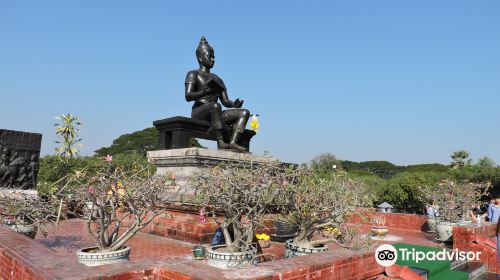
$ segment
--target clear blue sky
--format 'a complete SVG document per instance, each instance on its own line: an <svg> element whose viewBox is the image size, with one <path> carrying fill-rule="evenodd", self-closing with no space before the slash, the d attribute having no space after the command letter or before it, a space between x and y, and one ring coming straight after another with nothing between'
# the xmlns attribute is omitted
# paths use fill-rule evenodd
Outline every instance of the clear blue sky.
<svg viewBox="0 0 500 280"><path fill-rule="evenodd" d="M110 145L117 136L151 126L153 120L178 115L189 116L191 105L184 100L184 78L189 70L197 68L194 52L201 36L205 35L215 49L216 61L213 71L225 81L230 97L245 99L245 107L261 115L261 130L252 143L254 153L261 154L267 151L285 161L304 162L322 152L333 152L340 158L358 161L386 160L399 164L435 162L447 163L453 150L467 149L475 159L487 155L500 164L500 0L390 1L175 1L84 1L0 1L0 128L44 133L42 154L53 153L55 137L53 127L55 116L68 112L79 116L85 125L81 133L84 154L91 154L97 148Z"/></svg>

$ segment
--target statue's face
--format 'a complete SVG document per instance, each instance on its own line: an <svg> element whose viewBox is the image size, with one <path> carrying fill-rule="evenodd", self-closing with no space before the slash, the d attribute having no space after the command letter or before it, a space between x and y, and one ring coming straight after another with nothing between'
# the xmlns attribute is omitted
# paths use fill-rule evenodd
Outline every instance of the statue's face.
<svg viewBox="0 0 500 280"><path fill-rule="evenodd" d="M202 57L198 57L198 60L200 64L210 69L211 68L214 66L214 62L215 57L213 51L204 51L201 56Z"/></svg>

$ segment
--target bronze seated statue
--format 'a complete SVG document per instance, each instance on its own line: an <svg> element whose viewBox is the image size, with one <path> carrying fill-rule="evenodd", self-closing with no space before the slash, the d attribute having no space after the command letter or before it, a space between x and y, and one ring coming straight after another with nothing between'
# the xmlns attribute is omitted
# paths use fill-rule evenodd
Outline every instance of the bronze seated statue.
<svg viewBox="0 0 500 280"><path fill-rule="evenodd" d="M229 99L226 88L223 81L216 75L209 72L214 64L214 51L203 36L196 51L197 58L199 65L199 69L188 72L185 82L185 97L188 102L194 101L191 114L191 120L181 117L177 117L153 122L159 131L160 149L186 148L190 137L216 140L218 149L228 149L241 152L249 151L249 141L255 132L245 129L247 123L251 113L246 109L242 108L243 100L237 99L233 101ZM223 111L222 106L229 108Z"/></svg>

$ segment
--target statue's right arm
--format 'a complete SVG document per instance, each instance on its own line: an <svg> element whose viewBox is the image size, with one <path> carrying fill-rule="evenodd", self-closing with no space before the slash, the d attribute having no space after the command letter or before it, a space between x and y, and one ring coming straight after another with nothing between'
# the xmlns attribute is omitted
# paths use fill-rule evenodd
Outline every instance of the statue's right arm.
<svg viewBox="0 0 500 280"><path fill-rule="evenodd" d="M207 94L205 92L204 90L198 91L196 91L197 85L197 81L196 74L192 71L187 74L185 82L185 97L186 101L193 101Z"/></svg>
<svg viewBox="0 0 500 280"><path fill-rule="evenodd" d="M194 101L199 98L206 95L205 91L204 90L200 91L195 91L193 90L197 87L196 86L195 84L187 83L185 85L185 95L186 101Z"/></svg>

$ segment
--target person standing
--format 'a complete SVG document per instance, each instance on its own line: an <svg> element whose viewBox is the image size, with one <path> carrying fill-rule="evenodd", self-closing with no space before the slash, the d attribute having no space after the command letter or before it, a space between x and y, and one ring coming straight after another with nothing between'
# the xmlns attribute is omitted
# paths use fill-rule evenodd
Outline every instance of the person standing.
<svg viewBox="0 0 500 280"><path fill-rule="evenodd" d="M428 232L435 232L436 230L436 225L439 214L439 206L433 201L431 205L427 205L426 208L427 216L427 220L428 228L429 228Z"/></svg>
<svg viewBox="0 0 500 280"><path fill-rule="evenodd" d="M496 248L497 246L497 251L498 265L500 265L500 221L497 222L496 233L497 242Z"/></svg>
<svg viewBox="0 0 500 280"><path fill-rule="evenodd" d="M496 223L499 221L500 213L500 196L498 193L495 197L495 201L494 204L490 204L488 208L488 220L491 222Z"/></svg>

